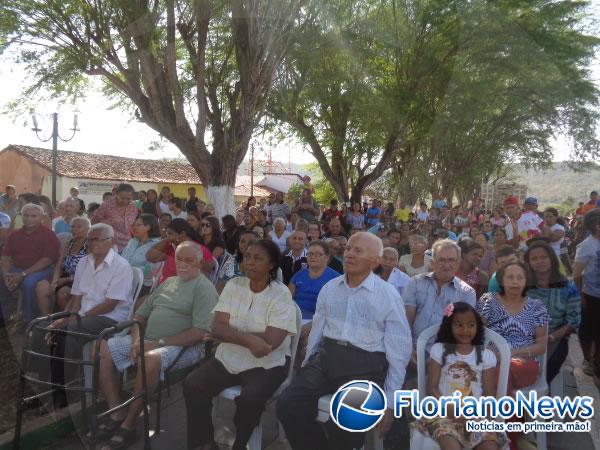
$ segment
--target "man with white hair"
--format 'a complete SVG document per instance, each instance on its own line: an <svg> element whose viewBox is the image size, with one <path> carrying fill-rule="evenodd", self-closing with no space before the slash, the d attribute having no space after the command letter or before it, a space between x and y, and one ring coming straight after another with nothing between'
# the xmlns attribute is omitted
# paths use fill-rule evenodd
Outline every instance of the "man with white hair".
<svg viewBox="0 0 600 450"><path fill-rule="evenodd" d="M460 301L470 303L474 308L476 301L476 295L474 290L466 283L455 276L460 264L461 254L460 246L448 238L434 242L432 249L432 264L433 272L419 274L412 277L403 292L407 318L413 331L414 344L421 332L427 328L441 323L445 309L448 304Z"/></svg>
<svg viewBox="0 0 600 450"><path fill-rule="evenodd" d="M130 264L113 249L115 244L113 228L109 224L100 223L91 226L87 236L88 255L81 259L76 269L70 299L66 310L78 314L54 321L47 326L51 329L62 329L96 335L106 328L128 319L132 304L132 295L133 273ZM52 333L45 337L47 343L55 342L54 355L74 359L81 359L81 348L90 339L57 333ZM52 378L55 383L61 384L72 379L73 364L63 365L60 361L52 360ZM59 392L55 397L55 403L64 404L64 395ZM44 376L46 367L37 367L40 377ZM47 347L43 350L48 351Z"/></svg>
<svg viewBox="0 0 600 450"><path fill-rule="evenodd" d="M360 232L353 235L348 242L344 255L344 275L329 281L320 291L309 337L303 367L287 389L280 396L277 406L277 415L284 428L289 442L294 450L331 448L328 442L335 443L335 449L361 448L364 434L345 431L329 422L328 439L318 423L309 419L317 416L318 400L322 395L333 393L341 386L350 380L369 380L376 383L384 389L388 402L388 409L378 426L381 433L389 431L393 417L393 391L403 385L406 367L410 358L411 336L402 301L396 289L373 273L374 269L379 266L383 251L382 241L372 233Z"/></svg>
<svg viewBox="0 0 600 450"><path fill-rule="evenodd" d="M2 309L6 311L7 301L15 290L20 287L23 307L23 319L26 324L35 317L36 293L35 289L38 282L51 279L55 263L59 255L60 243L56 235L50 230L42 225L44 212L41 206L30 203L24 205L21 210L23 221L23 227L9 234L3 247L0 268L2 275L0 282L0 297L1 301L0 316L0 327L4 324Z"/></svg>
<svg viewBox="0 0 600 450"><path fill-rule="evenodd" d="M201 355L200 345L209 331L212 320L212 311L218 301L218 295L213 285L202 273L203 254L201 249L192 241L185 241L176 248L176 264L177 276L169 278L152 293L135 313L134 319L140 321L145 327L144 345L147 389L152 393L164 376L164 370L175 362L174 369L187 367L198 362ZM109 410L120 404L119 393L119 379L117 375L128 367L139 363L140 341L139 328L133 327L130 335L114 337L101 344L100 381L100 388L106 399ZM130 405L128 411L116 411L100 428L100 438L109 438L109 446L122 448L135 440L135 425L144 405L139 398ZM142 390L141 370L138 370L133 395L141 394ZM179 353L186 348L179 358Z"/></svg>

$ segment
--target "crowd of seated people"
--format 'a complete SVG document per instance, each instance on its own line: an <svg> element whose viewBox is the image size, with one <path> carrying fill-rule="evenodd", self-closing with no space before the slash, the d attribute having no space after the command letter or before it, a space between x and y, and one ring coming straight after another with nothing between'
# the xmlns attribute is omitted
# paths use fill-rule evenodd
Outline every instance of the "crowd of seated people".
<svg viewBox="0 0 600 450"><path fill-rule="evenodd" d="M193 366L204 358L183 383L188 423L189 448L216 449L211 413L213 398L228 386L243 385L234 416L236 439L233 448L244 448L270 397L283 382L291 363L297 375L277 400L276 412L293 449L326 448L334 441L339 449L359 447L364 436L327 424L325 430L315 421L318 399L354 378L378 382L391 402L394 389L416 386L416 342L424 329L442 324L436 342L429 345L428 391L435 396L445 394L449 366L461 360L483 379L476 396L496 391L497 359L494 354L472 352L488 326L506 339L511 349L509 395L532 384L541 376L551 383L567 359L569 335L577 332L583 349L585 374L600 377L600 335L594 321L600 299L600 267L595 256L600 249L600 208L592 208L577 219L586 232L574 255L564 252L568 229L552 208L538 214L536 198L508 198L493 212L473 207L449 207L442 197L429 210L423 201L416 212L403 205L396 210L374 199L369 207L356 202L350 207L333 202L321 212L310 188L290 207L281 192L259 202L252 197L234 214L215 218L214 207L197 198L193 187L188 191L189 199L175 198L168 187L141 193L135 202L133 186L121 183L97 206L90 203L85 212L75 190L63 203L57 218L48 202L30 194L18 195L10 186L0 198L0 215L2 255L0 289L3 323L10 317L10 299L20 295L24 324L55 311L70 311L75 316L45 324L50 329L80 330L93 334L133 316L144 324L147 383L154 390L167 367L183 352L177 367ZM139 362L140 337L135 327L130 335L111 338L100 346L100 389L110 408L120 403L118 373ZM100 425L100 436L108 448L126 448L138 439L134 429L143 404L135 401L128 410L110 415ZM453 421L438 424L420 423L419 430L432 436L445 449L467 444L482 449L500 448L506 436L492 435L477 438L458 432ZM86 339L44 332L32 339L39 350L78 359ZM387 411L378 427L390 440L405 435L407 424ZM75 378L70 369L55 363L34 367L40 376L63 383ZM135 306L132 299L133 267L143 270L143 290ZM300 334L297 360L290 361L290 339ZM465 336L454 333L455 323L473 327ZM297 330L294 303L300 307L304 326ZM548 356L548 373L540 374L542 355ZM203 353L207 341L215 342L216 353ZM55 397L58 406L68 401L60 390ZM518 437L509 435L511 448L516 448ZM138 376L134 388L137 393L142 387Z"/></svg>

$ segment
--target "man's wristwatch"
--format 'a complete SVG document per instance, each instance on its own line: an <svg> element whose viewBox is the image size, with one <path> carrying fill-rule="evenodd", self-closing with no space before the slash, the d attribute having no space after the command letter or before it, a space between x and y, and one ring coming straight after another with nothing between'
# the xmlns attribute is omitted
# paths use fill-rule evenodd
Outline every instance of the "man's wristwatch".
<svg viewBox="0 0 600 450"><path fill-rule="evenodd" d="M164 347L166 344L164 339L162 338L161 337L158 341L158 346L160 347Z"/></svg>

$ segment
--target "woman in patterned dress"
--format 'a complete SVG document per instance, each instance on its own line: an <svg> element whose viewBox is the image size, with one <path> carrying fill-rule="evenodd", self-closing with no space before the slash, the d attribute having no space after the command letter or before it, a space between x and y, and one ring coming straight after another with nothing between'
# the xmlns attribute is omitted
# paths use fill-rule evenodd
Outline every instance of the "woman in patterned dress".
<svg viewBox="0 0 600 450"><path fill-rule="evenodd" d="M58 261L56 263L52 281L43 280L38 283L36 287L37 295L37 302L40 314L45 315L52 313L55 308L60 311L64 310L70 297L70 292L74 277L76 268L80 260L88 254L87 243L87 234L91 225L89 220L84 217L76 216L71 221L71 227L72 239L63 244Z"/></svg>

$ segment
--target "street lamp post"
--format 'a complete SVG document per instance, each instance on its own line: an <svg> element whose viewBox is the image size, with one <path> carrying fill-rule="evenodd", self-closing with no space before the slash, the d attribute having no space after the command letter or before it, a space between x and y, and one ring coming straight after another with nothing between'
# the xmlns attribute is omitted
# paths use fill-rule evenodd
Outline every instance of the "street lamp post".
<svg viewBox="0 0 600 450"><path fill-rule="evenodd" d="M56 196L57 172L58 148L57 147L59 138L62 142L67 142L73 139L76 133L79 129L77 128L78 120L77 112L74 115L73 122L72 135L67 139L62 138L59 134L58 125L58 113L52 113L52 135L46 139L41 138L39 134L41 130L38 126L37 118L34 112L32 110L32 118L34 127L32 129L40 141L47 142L52 138L52 196L51 200L54 207L57 206Z"/></svg>

